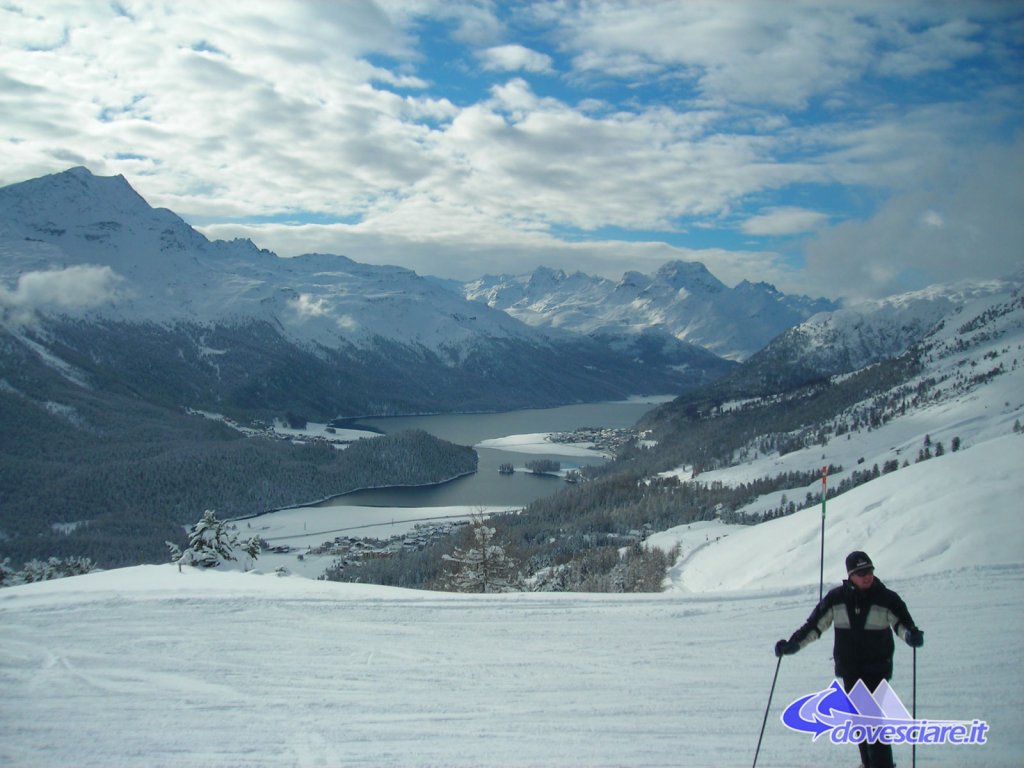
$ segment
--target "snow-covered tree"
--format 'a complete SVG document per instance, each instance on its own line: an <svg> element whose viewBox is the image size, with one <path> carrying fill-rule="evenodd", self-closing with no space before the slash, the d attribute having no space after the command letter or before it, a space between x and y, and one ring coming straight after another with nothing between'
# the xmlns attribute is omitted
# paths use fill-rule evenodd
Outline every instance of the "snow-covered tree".
<svg viewBox="0 0 1024 768"><path fill-rule="evenodd" d="M521 579L517 563L507 555L503 548L494 541L496 529L485 524L482 518L473 518L470 531L472 542L468 548L455 548L453 555L444 555L444 560L454 565L454 569L447 575L446 586L453 591L490 593L514 591L519 587Z"/></svg>
<svg viewBox="0 0 1024 768"><path fill-rule="evenodd" d="M25 584L85 574L97 569L91 559L84 557L70 557L62 559L55 557L51 557L46 561L34 559L25 563L21 571L14 571L7 557L0 565L0 586L11 586L19 584Z"/></svg>
<svg viewBox="0 0 1024 768"><path fill-rule="evenodd" d="M253 560L257 559L262 549L262 543L259 536L252 536L243 544L243 550L247 556Z"/></svg>
<svg viewBox="0 0 1024 768"><path fill-rule="evenodd" d="M193 527L189 537L189 546L183 551L172 542L166 542L170 552L172 561L178 564L180 570L182 565L191 565L204 568L216 567L223 562L236 560L234 550L239 544L237 534L229 528L227 521L218 520L214 510L205 510L201 519ZM243 545L245 553L254 559L258 556L260 546L258 537L253 537Z"/></svg>

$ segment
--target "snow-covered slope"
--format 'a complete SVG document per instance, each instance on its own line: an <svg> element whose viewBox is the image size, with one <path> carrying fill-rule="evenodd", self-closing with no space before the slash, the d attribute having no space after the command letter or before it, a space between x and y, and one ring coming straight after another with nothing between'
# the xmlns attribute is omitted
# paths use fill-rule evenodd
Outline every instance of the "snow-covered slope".
<svg viewBox="0 0 1024 768"><path fill-rule="evenodd" d="M759 453L754 445L737 453L745 458L734 466L702 473L695 481L731 485L829 465L843 468L827 479L833 489L856 474L874 471L878 476L827 503L826 562L838 567L846 551L865 548L879 562L896 563L903 577L983 565L1019 563L1024 531L1019 521L1024 476L1024 291L1005 284L962 287L950 311L935 318L931 332L919 341L920 372L895 393L873 392L869 398L835 416L828 440L786 453ZM770 583L782 575L791 583L817 582L820 563L820 511L817 506L753 527L714 526L703 539L683 529L661 535L661 545L680 536L686 553L672 576L675 588L696 590L747 587ZM820 498L820 483L763 496L742 511L754 517L807 497ZM942 291L938 302L946 302L953 291ZM729 535L729 547L720 547L722 534ZM687 467L675 473L689 480ZM936 302L925 301L929 312Z"/></svg>
<svg viewBox="0 0 1024 768"><path fill-rule="evenodd" d="M878 300L871 300L816 315L783 333L750 359L745 369L738 371L722 386L757 391L759 381L776 382L789 377L789 385L795 385L835 374L847 373L901 354L933 332L941 323L954 321L957 313L969 313L972 304L1008 294L1024 286L1024 272L1000 280L968 281L931 287Z"/></svg>
<svg viewBox="0 0 1024 768"><path fill-rule="evenodd" d="M1024 532L1020 524L1020 497L1024 484L1019 475L1024 463L1024 435L1007 434L963 450L909 466L849 491L826 504L825 551L826 578L832 582L841 578L845 555L856 548L868 551L880 570L902 580L931 573L998 565L1011 565L1021 563ZM821 508L811 508L752 527L717 525L712 541L696 540L671 575L673 588L700 592L724 588L764 588L784 583L799 585L819 583L821 531ZM716 479L726 478L729 472L709 473ZM728 546L724 546L722 535L728 536Z"/></svg>
<svg viewBox="0 0 1024 768"><path fill-rule="evenodd" d="M523 276L488 276L464 285L466 297L499 308L533 326L560 328L603 337L628 337L656 327L680 341L702 347L726 358L740 360L750 356L778 334L819 312L835 308L831 302L798 296L785 296L769 284L744 282L731 289L720 282L700 262L667 262L654 276L628 271L618 283L599 277L542 268Z"/></svg>

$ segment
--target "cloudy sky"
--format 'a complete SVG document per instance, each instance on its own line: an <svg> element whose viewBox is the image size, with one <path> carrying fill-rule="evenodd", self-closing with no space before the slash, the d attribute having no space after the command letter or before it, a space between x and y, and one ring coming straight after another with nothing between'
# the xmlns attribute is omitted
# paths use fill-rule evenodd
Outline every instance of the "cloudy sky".
<svg viewBox="0 0 1024 768"><path fill-rule="evenodd" d="M467 280L488 273L524 273L542 265L618 278L627 269L652 272L669 259L701 260L725 283L763 279L788 292L833 296L880 296L945 280L1005 275L1024 265L1024 3L863 0L856 2L683 2L420 0L174 2L0 0L0 186L83 164L99 175L122 174L152 205L170 208L212 238L246 237L285 256L314 251L341 253L362 262L400 264L422 273Z"/></svg>

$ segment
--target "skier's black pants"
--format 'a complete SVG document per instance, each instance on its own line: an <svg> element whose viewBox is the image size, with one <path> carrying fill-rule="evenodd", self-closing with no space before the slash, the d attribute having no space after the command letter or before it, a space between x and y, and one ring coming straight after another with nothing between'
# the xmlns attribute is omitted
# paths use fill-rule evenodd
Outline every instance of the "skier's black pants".
<svg viewBox="0 0 1024 768"><path fill-rule="evenodd" d="M864 768L893 768L892 746L888 744L863 742L858 745L860 751L861 761ZM872 693L876 690L883 677L866 677L862 678L852 677L843 677L845 691L849 693L860 678Z"/></svg>

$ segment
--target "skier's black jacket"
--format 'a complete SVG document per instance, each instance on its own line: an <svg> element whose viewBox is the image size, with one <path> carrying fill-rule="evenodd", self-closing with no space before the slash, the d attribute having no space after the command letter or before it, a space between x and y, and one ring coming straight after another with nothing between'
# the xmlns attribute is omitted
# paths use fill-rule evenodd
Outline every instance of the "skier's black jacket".
<svg viewBox="0 0 1024 768"><path fill-rule="evenodd" d="M859 590L847 579L842 585L831 590L814 609L806 622L791 636L790 641L798 643L801 648L816 640L833 624L835 629L834 656L836 677L885 680L892 676L894 648L893 630L904 640L916 626L903 600L876 578L869 589Z"/></svg>

